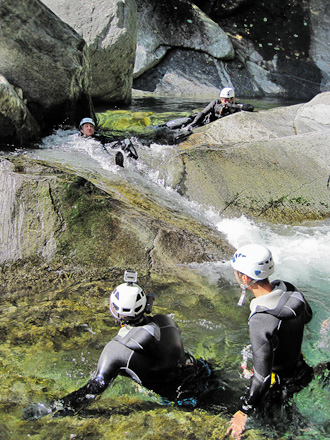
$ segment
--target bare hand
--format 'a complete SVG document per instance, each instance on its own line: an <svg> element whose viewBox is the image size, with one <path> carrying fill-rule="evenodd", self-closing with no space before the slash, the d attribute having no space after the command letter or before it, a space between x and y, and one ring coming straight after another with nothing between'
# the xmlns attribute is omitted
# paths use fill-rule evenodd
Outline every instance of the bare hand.
<svg viewBox="0 0 330 440"><path fill-rule="evenodd" d="M241 435L245 430L245 426L247 419L247 415L241 411L237 411L232 418L230 422L230 425L226 433L226 435L231 433L231 437L236 439L239 440L241 439Z"/></svg>

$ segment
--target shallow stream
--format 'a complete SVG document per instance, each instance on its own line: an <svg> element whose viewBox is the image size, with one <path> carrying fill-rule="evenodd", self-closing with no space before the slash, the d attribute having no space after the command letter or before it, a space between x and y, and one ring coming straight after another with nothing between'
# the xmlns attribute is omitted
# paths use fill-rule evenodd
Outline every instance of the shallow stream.
<svg viewBox="0 0 330 440"><path fill-rule="evenodd" d="M86 382L95 368L102 347L117 331L108 312L107 303L113 284L101 280L72 278L60 273L49 275L43 286L35 284L38 278L35 272L46 268L18 269L14 284L12 269L2 269L2 286L0 325L6 336L0 339L2 387L0 409L0 439L20 439L115 438L218 439L224 437L225 427L220 428L215 413L180 411L162 406L160 399L126 379L119 379L83 417L67 417L61 420L46 418L33 422L22 421L22 411L30 402L47 401L72 391ZM256 223L244 217L229 219L219 215L212 206L200 206L186 199L168 186L172 176L162 174L162 163L171 160L175 147L154 143L145 146L138 141L139 132L133 130L129 135L139 154L139 160L126 159L124 169L116 166L112 156L102 149L96 141L82 139L73 128L58 129L42 141L38 148L10 153L59 164L80 175L89 176L101 187L111 186L111 182L123 180L140 188L151 198L165 207L183 212L201 223L212 225L227 236L229 243L236 247L253 241L267 245L272 250L276 265L275 278L282 278L293 283L306 295L314 311L314 317L305 334L303 349L307 362L313 365L330 359L330 305L328 284L330 277L329 253L330 243L330 220L293 226ZM240 377L241 350L248 344L247 322L248 312L248 300L242 309L235 306L240 295L228 260L215 263L194 264L187 267L177 267L173 274L174 281L171 286L164 285L161 278L153 283L159 292L154 311L172 314L180 327L186 348L194 354L215 362L239 388L244 389L246 384ZM323 388L316 380L294 398L302 428L288 425L281 429L256 425L263 433L260 438L330 439L329 388ZM148 127L148 121L165 121L204 106L197 102L182 102L173 107L173 101L135 100L131 108L120 114L122 131L134 118L138 127ZM189 288L189 278L202 277L201 294L192 298ZM100 120L106 123L113 111L118 124L118 110L99 109ZM274 102L258 102L258 108L268 108L282 103Z"/></svg>

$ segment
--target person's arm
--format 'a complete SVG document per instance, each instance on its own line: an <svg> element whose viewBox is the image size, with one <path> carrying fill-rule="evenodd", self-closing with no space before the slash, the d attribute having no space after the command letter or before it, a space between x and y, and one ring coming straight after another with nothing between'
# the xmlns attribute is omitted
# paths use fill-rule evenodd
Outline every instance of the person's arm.
<svg viewBox="0 0 330 440"><path fill-rule="evenodd" d="M242 104L242 110L244 111L248 111L253 112L254 110L254 106L250 104L246 103L244 104Z"/></svg>
<svg viewBox="0 0 330 440"><path fill-rule="evenodd" d="M105 382L102 377L95 377L87 382L87 384L75 391L61 398L56 400L51 406L51 412L55 413L58 415L65 415L73 413L79 410L84 407L88 406L96 397L105 391L109 384L109 382Z"/></svg>
<svg viewBox="0 0 330 440"><path fill-rule="evenodd" d="M269 388L270 384L273 364L274 346L274 342L276 339L276 333L280 320L272 315L265 313L256 313L251 318L249 322L249 328L251 345L253 356L253 375L247 396L243 399L243 403L242 407L243 411L248 411L252 408L256 407Z"/></svg>
<svg viewBox="0 0 330 440"><path fill-rule="evenodd" d="M61 415L70 412L74 412L90 404L98 395L102 394L117 376L121 367L125 365L130 355L131 351L116 341L114 337L104 348L98 362L97 371L94 378L90 379L87 384L75 391L59 399L52 404L52 412L56 412Z"/></svg>
<svg viewBox="0 0 330 440"><path fill-rule="evenodd" d="M240 111L248 111L253 112L254 110L254 106L250 104L247 103L243 104L237 103L230 104L232 103L228 103L223 105L232 111L230 112L233 113Z"/></svg>
<svg viewBox="0 0 330 440"><path fill-rule="evenodd" d="M190 130L194 128L197 124L198 126L199 121L204 118L207 114L213 110L216 103L216 100L213 100L201 111L197 114L193 121L188 125L187 124L186 129Z"/></svg>
<svg viewBox="0 0 330 440"><path fill-rule="evenodd" d="M231 433L231 437L239 440L244 431L248 416L260 401L269 388L271 381L271 377L273 362L273 342L274 336L279 320L273 316L262 313L257 313L251 317L249 324L250 332L250 337L253 355L253 376L246 396L242 399L243 403L241 409L235 413L230 422L227 434Z"/></svg>

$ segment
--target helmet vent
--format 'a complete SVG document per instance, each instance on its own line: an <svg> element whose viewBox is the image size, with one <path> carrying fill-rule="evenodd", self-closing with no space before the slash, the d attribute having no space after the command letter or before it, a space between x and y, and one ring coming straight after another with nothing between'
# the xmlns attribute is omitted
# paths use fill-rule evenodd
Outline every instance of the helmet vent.
<svg viewBox="0 0 330 440"><path fill-rule="evenodd" d="M135 320L136 318L140 318L145 310L147 303L147 299L145 294L140 287L136 284L127 282L120 285L114 289L110 296L110 311L113 316L117 319L123 319L131 321Z"/></svg>

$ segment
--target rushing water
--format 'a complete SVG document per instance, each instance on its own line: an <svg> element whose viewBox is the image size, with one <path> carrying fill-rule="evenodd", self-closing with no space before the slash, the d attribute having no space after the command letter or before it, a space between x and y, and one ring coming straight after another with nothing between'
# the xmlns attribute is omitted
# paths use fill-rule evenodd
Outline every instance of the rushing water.
<svg viewBox="0 0 330 440"><path fill-rule="evenodd" d="M220 216L212 206L202 207L186 199L168 186L172 176L162 174L162 164L169 160L175 152L175 146L152 144L148 146L140 144L136 138L132 140L138 150L139 161L127 160L123 169L116 166L112 156L102 149L96 141L82 139L74 129L59 130L43 140L38 149L23 152L30 157L61 164L78 173L97 175L116 181L123 179L140 187L148 194L164 206L180 210L199 221L214 226L226 236L229 243L236 247L252 242L263 243L271 249L276 265L275 276L292 282L304 293L310 302L314 311L314 317L306 332L303 348L308 363L315 365L330 358L330 305L328 284L330 277L329 253L330 243L330 221L312 222L297 226L275 225L254 222L243 216L238 218L230 219ZM329 392L314 384L316 391L309 389L299 395L295 400L300 412L313 426L315 430L310 434L306 433L305 438L328 438L326 433L330 413L328 408ZM223 328L216 324L217 317L210 314L192 318L190 322L178 322L192 338L185 341L194 352L194 338L196 325L205 332L211 329L220 340ZM235 285L229 261L215 263L206 263L202 265L194 265L196 270L208 275L210 282L216 283L220 277ZM232 342L236 350L240 350L240 340L242 333L247 328L244 320L237 335L233 334L226 343ZM71 374L86 377L91 367L86 362L82 373L77 366ZM143 105L149 106L151 102L141 103L131 111L144 110ZM233 303L232 307L236 307L236 301L239 295L237 290L237 298L232 299ZM199 107L198 103L190 103L192 108ZM164 103L160 103L161 109L164 112ZM158 106L154 105L152 110L156 111ZM81 364L84 356L81 352Z"/></svg>

